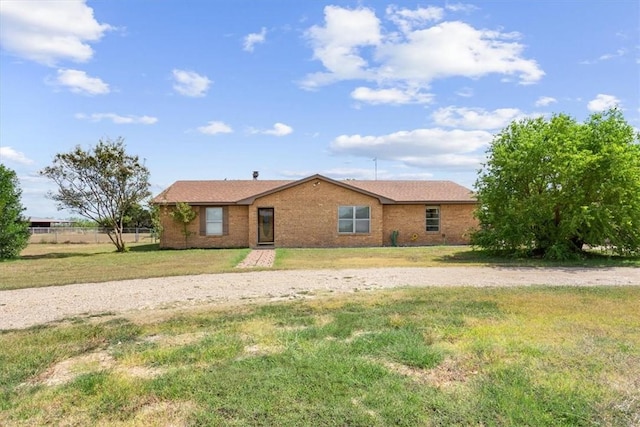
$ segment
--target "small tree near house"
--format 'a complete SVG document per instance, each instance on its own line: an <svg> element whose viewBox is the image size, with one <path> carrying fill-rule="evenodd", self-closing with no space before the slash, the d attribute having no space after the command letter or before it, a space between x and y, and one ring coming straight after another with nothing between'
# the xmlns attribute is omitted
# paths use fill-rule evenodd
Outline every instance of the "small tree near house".
<svg viewBox="0 0 640 427"><path fill-rule="evenodd" d="M150 215L151 223L153 232L154 240L160 238L164 230L161 219L161 210L160 206L152 203L150 203L148 208Z"/></svg>
<svg viewBox="0 0 640 427"><path fill-rule="evenodd" d="M177 223L181 226L181 232L185 239L185 248L189 247L188 246L188 237L194 233L189 230L189 226L197 216L197 214L188 203L178 202L175 207L173 211L169 214L173 219Z"/></svg>

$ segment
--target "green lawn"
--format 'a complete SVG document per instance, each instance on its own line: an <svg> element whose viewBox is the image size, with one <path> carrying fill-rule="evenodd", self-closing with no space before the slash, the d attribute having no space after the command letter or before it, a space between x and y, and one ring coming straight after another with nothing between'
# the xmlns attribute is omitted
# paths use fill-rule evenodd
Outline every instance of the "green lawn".
<svg viewBox="0 0 640 427"><path fill-rule="evenodd" d="M23 252L20 259L0 262L0 290L141 278L214 273L237 271L234 267L245 257L249 249L208 250L204 249L178 250L159 250L156 244L132 244L128 253L115 253L112 244L31 244ZM481 251L475 251L466 246L433 246L427 247L359 248L303 249L278 249L274 268L289 269L364 268L377 267L418 267L464 265L563 266L571 265L592 266L640 266L640 258L621 258L595 254L584 260L562 263L552 263L541 260L511 259L490 257Z"/></svg>
<svg viewBox="0 0 640 427"><path fill-rule="evenodd" d="M521 266L574 266L597 267L630 266L640 267L640 257L625 257L613 256L598 252L591 252L583 259L561 262L554 262L541 259L509 258L488 255L486 251L474 250L468 246L425 246L421 247L387 247L363 248L277 249L276 267L287 269L348 268L394 267L440 267L456 265L469 265L484 266L488 265Z"/></svg>
<svg viewBox="0 0 640 427"><path fill-rule="evenodd" d="M397 289L265 305L247 305L174 314L161 320L93 319L0 333L0 425L76 425L349 426L627 426L640 424L640 287L524 287L520 288L451 288Z"/></svg>
<svg viewBox="0 0 640 427"><path fill-rule="evenodd" d="M23 251L20 259L0 262L0 290L95 282L141 278L226 272L233 271L235 265L245 257L250 249L216 250L198 250L172 251L158 250L157 244L130 244L128 253L118 253L114 251L114 246L109 244L31 244Z"/></svg>

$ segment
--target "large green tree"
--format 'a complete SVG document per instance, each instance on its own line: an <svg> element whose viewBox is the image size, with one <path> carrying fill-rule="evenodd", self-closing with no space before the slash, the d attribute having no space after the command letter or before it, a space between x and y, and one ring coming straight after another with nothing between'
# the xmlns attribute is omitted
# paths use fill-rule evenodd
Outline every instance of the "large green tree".
<svg viewBox="0 0 640 427"><path fill-rule="evenodd" d="M25 210L21 203L21 191L16 173L12 170L0 164L0 260L10 259L19 256L20 252L27 246L29 238L29 224L22 216L22 212Z"/></svg>
<svg viewBox="0 0 640 427"><path fill-rule="evenodd" d="M584 245L609 247L617 254L640 254L640 136L625 120L620 109L612 109L605 112L593 114L583 124L564 114L553 115L550 119L532 118L515 122L495 136L488 153L488 159L475 183L479 205L476 215L481 225L471 238L475 245L491 250L537 254L553 259L570 258L581 252Z"/></svg>
<svg viewBox="0 0 640 427"><path fill-rule="evenodd" d="M85 151L78 145L72 152L56 154L51 166L44 168L40 173L54 181L58 186L58 191L48 196L56 201L59 209L67 208L105 228L109 237L119 252L124 252L126 248L123 238L123 228L127 213L142 201L150 196L149 171L137 156L127 154L123 138L100 140L97 145Z"/></svg>
<svg viewBox="0 0 640 427"><path fill-rule="evenodd" d="M130 208L125 212L124 219L124 228L152 228L154 227L152 216L153 214L150 208L146 208L141 204L137 203L129 207Z"/></svg>

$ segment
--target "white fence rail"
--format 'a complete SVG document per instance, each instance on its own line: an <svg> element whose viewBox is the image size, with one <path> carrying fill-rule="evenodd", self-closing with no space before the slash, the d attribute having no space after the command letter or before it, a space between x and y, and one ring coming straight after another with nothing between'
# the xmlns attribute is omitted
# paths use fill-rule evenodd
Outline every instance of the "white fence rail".
<svg viewBox="0 0 640 427"><path fill-rule="evenodd" d="M30 227L31 234L29 243L111 243L105 229L98 227ZM154 230L147 228L124 228L123 238L126 243L154 243L158 240Z"/></svg>

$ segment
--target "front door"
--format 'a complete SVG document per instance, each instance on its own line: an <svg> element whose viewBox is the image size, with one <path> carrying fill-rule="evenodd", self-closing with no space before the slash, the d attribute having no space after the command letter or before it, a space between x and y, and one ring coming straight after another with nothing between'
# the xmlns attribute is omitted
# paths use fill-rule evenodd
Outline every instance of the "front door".
<svg viewBox="0 0 640 427"><path fill-rule="evenodd" d="M258 244L274 244L274 208L258 208Z"/></svg>

